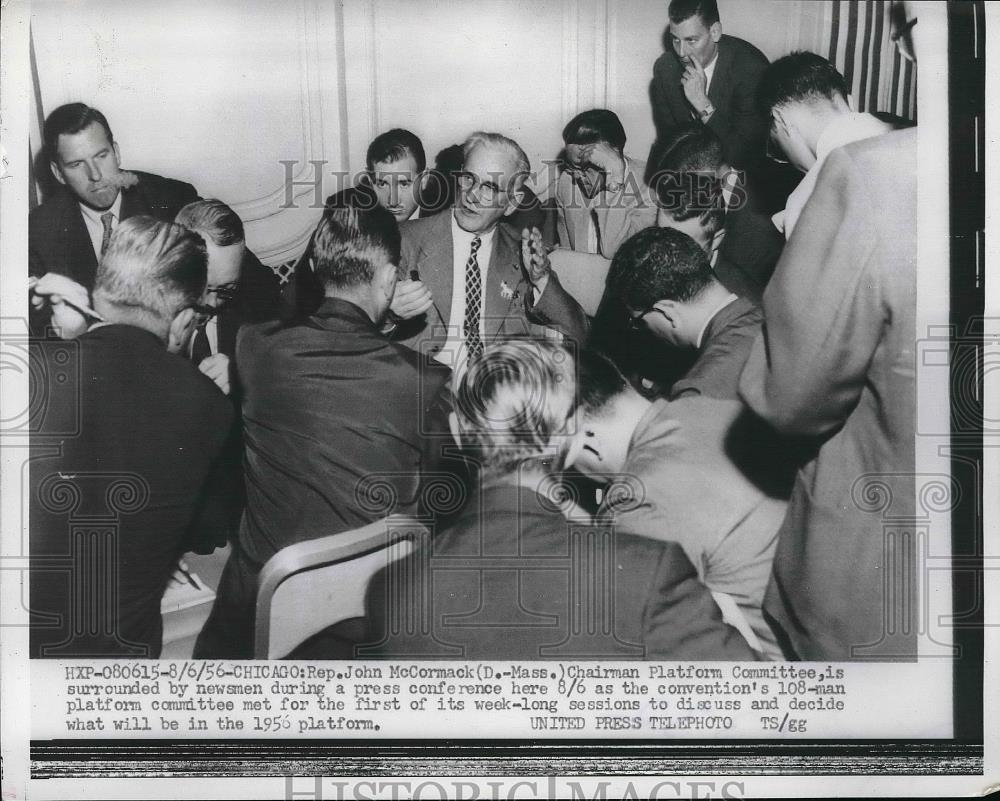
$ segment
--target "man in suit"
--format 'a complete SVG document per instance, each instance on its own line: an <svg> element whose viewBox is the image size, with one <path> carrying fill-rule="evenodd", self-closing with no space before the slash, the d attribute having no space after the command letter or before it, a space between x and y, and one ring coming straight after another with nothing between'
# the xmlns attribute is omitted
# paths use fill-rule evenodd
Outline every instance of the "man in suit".
<svg viewBox="0 0 1000 801"><path fill-rule="evenodd" d="M189 184L147 173L121 170L120 150L105 116L98 110L81 103L70 103L55 109L44 122L43 143L52 173L58 184L55 193L29 214L29 273L39 277L51 272L63 274L88 291L92 288L99 259L117 225L129 217L141 214L171 222L182 207L199 198L196 190ZM36 327L44 326L45 320L35 320Z"/></svg>
<svg viewBox="0 0 1000 801"><path fill-rule="evenodd" d="M768 123L755 106L755 93L761 75L768 63L767 59L756 47L741 39L723 34L716 0L672 0L669 6L669 37L673 51L662 55L655 61L650 92L658 141L665 141L675 127L697 119L712 128L722 141L725 160L735 168L748 168L763 159Z"/></svg>
<svg viewBox="0 0 1000 801"><path fill-rule="evenodd" d="M197 304L206 285L206 250L200 238L181 226L138 215L118 224L96 273L93 294L95 311L104 319L78 338L79 384L48 396L54 406L68 404L79 415L76 435L52 440L43 435L33 437L30 518L32 568L31 587L31 648L33 656L159 656L162 631L160 601L179 555L203 539L213 539L229 517L227 494L221 490L219 458L233 417L229 402L182 354L190 339ZM51 410L57 419L75 419L57 409ZM93 530L94 517L112 520ZM88 519L85 533L73 519ZM40 340L35 346L43 349L54 344Z"/></svg>
<svg viewBox="0 0 1000 801"><path fill-rule="evenodd" d="M374 578L367 597L372 642L355 650L358 657L403 658L418 653L465 659L556 659L577 658L738 660L756 657L738 632L723 622L719 609L679 544L642 537L618 529L568 521L545 492L574 407L576 375L585 369L566 346L544 341L512 341L493 346L464 373L457 390L452 429L459 442L481 466L480 489L455 522L437 535L431 548L409 556L405 565L388 568ZM425 611L412 599L430 597L430 618L405 626ZM429 636L407 637L409 631L429 631Z"/></svg>
<svg viewBox="0 0 1000 801"><path fill-rule="evenodd" d="M653 224L656 206L644 179L646 164L624 155L626 135L618 116L607 109L592 109L576 115L563 129L564 148L562 165L553 192L557 213L559 244L575 251L599 254L611 260L622 242L638 230Z"/></svg>
<svg viewBox="0 0 1000 801"><path fill-rule="evenodd" d="M412 218L420 209L421 194L428 185L429 174L426 170L426 156L421 140L409 130L396 128L378 135L369 145L366 155L366 169L356 186L348 187L326 197L325 209L353 206L366 209L379 205L388 210L400 224ZM317 279L310 264L313 249L309 245L296 265L290 285L285 291L284 304L301 316L315 311L323 302L325 289ZM435 181L434 188L439 190L439 184Z"/></svg>
<svg viewBox="0 0 1000 801"><path fill-rule="evenodd" d="M664 144L662 155L651 178L657 200L656 224L662 227L672 227L691 235L709 254L713 271L720 283L732 292L758 302L780 256L784 242L768 218L754 208L744 173L737 172L725 161L722 142L711 128L696 121L677 127Z"/></svg>
<svg viewBox="0 0 1000 801"><path fill-rule="evenodd" d="M237 338L237 358L244 395L243 409L247 503L239 534L221 580L216 604L195 648L196 657L249 657L252 653L252 631L257 575L269 558L287 545L357 528L393 512L416 513L422 477L433 455L427 432L433 428L433 409L447 378L447 371L434 363L421 365L419 355L379 333L396 289L400 234L391 213L378 206L368 210L350 207L330 210L322 219L313 238L316 274L326 286L326 299L316 313L302 320L245 326ZM390 505L378 506L378 487L365 481L384 481L390 486Z"/></svg>
<svg viewBox="0 0 1000 801"><path fill-rule="evenodd" d="M711 590L727 621L738 627L755 650L773 659L781 658L781 651L761 611L778 533L786 506L781 479L761 457L762 430L747 423L742 403L694 396L674 400L648 400L635 391L605 358L582 360L578 373L580 404L565 463L607 488L597 519L613 524L618 532L681 546L704 584Z"/></svg>
<svg viewBox="0 0 1000 801"><path fill-rule="evenodd" d="M501 222L516 210L531 166L518 143L497 133L474 133L463 145L464 167L459 176L459 191L452 211L402 224L402 250L398 296L393 304L395 329L390 336L416 349L425 348L452 369L461 370L469 357L480 354L485 345L514 336L541 335L548 329L582 342L589 324L579 304L563 289L549 262L547 249L537 228L518 233Z"/></svg>
<svg viewBox="0 0 1000 801"><path fill-rule="evenodd" d="M187 205L178 213L176 221L199 234L205 241L208 252L208 284L202 300L203 315L192 339L190 355L193 361L228 394L231 382L230 363L234 358L237 334L242 324L274 319L278 315L279 281L274 272L263 264L246 248L243 224L239 217L230 207L218 200L199 200Z"/></svg>
<svg viewBox="0 0 1000 801"><path fill-rule="evenodd" d="M903 519L914 515L915 404L917 131L908 130L867 139L830 152L763 299L765 326L748 359L739 390L748 404L781 433L818 440L819 453L800 470L776 554L774 575L765 607L785 632L791 652L807 660L886 659L914 656L916 621L900 610L915 610L915 566L903 548L886 541L882 518L859 509L855 484L874 473L890 483L893 514ZM884 597L883 582L892 580L897 596Z"/></svg>
<svg viewBox="0 0 1000 801"><path fill-rule="evenodd" d="M722 399L737 399L740 375L753 342L760 330L763 315L757 305L728 291L713 274L706 254L688 235L671 228L651 228L637 234L620 249L609 271L608 288L627 310L634 326L644 326L656 337L674 348L695 350L697 355L694 363L669 391L671 400L692 393Z"/></svg>
<svg viewBox="0 0 1000 801"><path fill-rule="evenodd" d="M835 149L849 143L891 132L892 126L870 114L854 112L848 102L849 90L843 77L830 62L818 55L807 52L795 52L776 61L765 70L758 88L758 105L771 121L771 133L774 149L784 153L792 164L805 175L787 200L784 210L774 215L774 224L789 238L804 207L815 187L816 181L827 155Z"/></svg>

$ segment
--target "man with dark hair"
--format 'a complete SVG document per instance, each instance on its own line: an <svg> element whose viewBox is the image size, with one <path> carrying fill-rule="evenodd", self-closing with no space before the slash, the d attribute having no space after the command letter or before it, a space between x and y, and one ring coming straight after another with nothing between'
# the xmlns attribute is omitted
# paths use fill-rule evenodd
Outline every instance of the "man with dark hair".
<svg viewBox="0 0 1000 801"><path fill-rule="evenodd" d="M475 132L463 143L463 170L459 175L457 198L451 212L406 222L401 226L402 242L399 289L392 306L394 329L390 336L416 349L425 347L450 368L461 371L470 355L477 356L487 344L514 336L543 335L548 330L581 342L589 325L581 306L564 290L551 266L547 249L537 228L516 231L503 223L518 207L531 166L526 155L515 141L498 133Z"/></svg>
<svg viewBox="0 0 1000 801"><path fill-rule="evenodd" d="M315 274L325 287L325 301L312 316L286 324L274 322L242 327L237 340L237 358L244 395L243 408L247 504L237 541L222 578L216 605L198 641L195 654L207 657L248 657L252 652L252 626L257 574L270 557L287 545L357 528L393 512L416 513L422 471L427 470L429 447L424 437L430 417L425 412L437 401L448 373L437 365L420 365L418 355L379 333L395 293L401 239L396 221L386 209L376 208L333 208L324 215L313 236ZM387 477L397 504L377 512L366 501L359 482L371 475Z"/></svg>
<svg viewBox="0 0 1000 801"><path fill-rule="evenodd" d="M559 242L572 250L599 254L610 260L621 244L633 233L652 224L655 206L648 188L644 182L645 163L623 155L627 136L617 115L607 109L592 109L578 114L564 127L563 134L564 148L561 168L552 193L556 204Z"/></svg>
<svg viewBox="0 0 1000 801"><path fill-rule="evenodd" d="M870 137L833 150L827 158L762 301L767 321L749 356L739 389L748 405L779 432L794 437L809 437L819 451L800 469L780 536L765 608L787 638L788 653L807 660L913 660L918 655L919 606L916 552L905 526L902 531L886 521L914 519L918 492L915 476L917 330L917 256L918 136L914 129ZM903 13L893 38L903 57L911 58L918 30L911 2L894 6ZM888 505L871 513L860 502L875 488Z"/></svg>
<svg viewBox="0 0 1000 801"><path fill-rule="evenodd" d="M418 212L422 192L428 181L424 148L419 138L409 130L396 128L378 135L369 145L366 155L366 170L356 186L348 187L326 197L325 210L353 206L364 210L380 206L388 210L399 224L411 218ZM295 265L293 277L284 297L284 304L301 316L311 313L322 304L326 289L315 276L311 264L313 255L310 244Z"/></svg>
<svg viewBox="0 0 1000 801"><path fill-rule="evenodd" d="M762 160L767 129L766 118L759 114L754 102L757 84L768 60L758 49L744 40L723 34L716 0L672 0L668 8L669 24L668 35L674 52L661 55L655 63L650 91L658 142L666 140L673 129L694 119L703 122L717 133L723 144L724 158L728 164L739 169L750 167Z"/></svg>
<svg viewBox="0 0 1000 801"><path fill-rule="evenodd" d="M243 222L231 208L219 200L209 199L188 204L177 214L176 221L203 236L208 252L208 283L202 300L203 314L193 337L190 352L191 359L221 386L230 384L229 365L234 358L237 333L243 323L258 322L275 317L280 289L278 278L271 269L265 266L246 248Z"/></svg>
<svg viewBox="0 0 1000 801"><path fill-rule="evenodd" d="M712 129L697 121L677 127L664 143L661 157L651 178L658 205L656 220L658 226L676 228L692 236L708 252L716 278L733 293L759 301L781 252L783 241L768 219L752 208L743 175L734 170L725 160L721 141Z"/></svg>
<svg viewBox="0 0 1000 801"><path fill-rule="evenodd" d="M786 200L785 210L774 215L775 225L789 238L806 203L815 188L816 180L827 155L833 150L846 144L890 132L893 126L867 113L855 113L850 104L846 81L829 61L813 53L799 51L778 59L765 70L758 88L758 106L770 120L771 151L783 152L791 163L806 175Z"/></svg>
<svg viewBox="0 0 1000 801"><path fill-rule="evenodd" d="M45 121L43 133L46 156L58 185L55 192L29 214L29 273L35 277L55 272L66 276L88 292L92 289L98 262L118 224L132 216L150 215L163 221L172 221L181 207L199 198L196 190L189 184L143 172L122 170L119 144L114 140L110 126L101 112L82 103L70 103L55 109ZM44 325L45 320L35 320L36 327Z"/></svg>
<svg viewBox="0 0 1000 801"><path fill-rule="evenodd" d="M178 555L200 542L214 539L230 517L219 457L232 420L231 406L207 378L182 356L192 332L195 309L206 285L206 252L201 238L181 226L138 215L118 224L98 268L93 290L94 310L102 319L79 338L79 384L46 398L58 420L79 417L76 436L61 437L55 451L45 435L33 437L32 487L30 510L32 614L31 648L33 656L159 656L162 630L160 602ZM82 515L108 516L116 522L87 532L82 541L71 520ZM69 418L57 408L63 402L73 406Z"/></svg>
<svg viewBox="0 0 1000 801"><path fill-rule="evenodd" d="M511 341L488 348L483 357L471 363L458 384L451 427L458 443L482 466L479 489L453 524L441 531L428 549L377 575L369 588L367 604L373 644L343 656L399 658L417 653L455 658L523 660L581 658L732 660L756 658L739 633L723 622L719 609L681 548L675 542L651 540L620 529L567 521L546 492L572 424L577 370L574 350L546 341ZM429 632L421 642L405 636L408 632ZM414 598L429 598L428 610ZM430 611L430 619L414 619Z"/></svg>
<svg viewBox="0 0 1000 801"><path fill-rule="evenodd" d="M743 428L741 403L700 397L650 401L631 388L610 362L595 355L582 357L578 369L578 411L565 462L600 484L627 483L607 490L597 518L613 524L618 534L636 536L682 548L687 566L694 565L699 580L711 591L727 622L737 627L754 649L773 659L782 655L761 611L779 528L784 515L785 501L769 495L770 477L758 455L759 439ZM678 277L676 294L688 294L684 279Z"/></svg>
<svg viewBox="0 0 1000 801"><path fill-rule="evenodd" d="M697 350L697 358L685 375L670 388L669 397L675 399L684 395L701 394L720 399L737 399L740 374L762 321L761 310L751 300L737 296L725 288L713 273L706 253L690 236L671 228L650 228L638 233L622 246L611 266L607 280L608 290L627 310L634 326L644 326L657 338L676 348Z"/></svg>

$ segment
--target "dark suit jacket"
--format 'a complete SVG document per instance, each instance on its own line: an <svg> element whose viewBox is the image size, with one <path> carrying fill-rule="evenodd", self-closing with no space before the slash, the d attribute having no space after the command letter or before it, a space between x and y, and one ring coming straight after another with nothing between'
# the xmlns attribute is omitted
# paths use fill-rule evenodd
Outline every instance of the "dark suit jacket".
<svg viewBox="0 0 1000 801"><path fill-rule="evenodd" d="M738 399L740 376L754 342L760 331L763 318L762 310L748 298L738 298L718 312L710 321L704 333L696 361L683 378L674 384L669 395L672 400L685 395L700 394L719 399Z"/></svg>
<svg viewBox="0 0 1000 801"><path fill-rule="evenodd" d="M449 372L435 363L421 365L416 353L385 338L361 309L343 300L327 299L316 314L292 325L273 322L243 327L237 340L237 355L244 395L243 408L247 505L240 532L241 549L259 566L286 545L360 527L393 512L416 513L421 476L430 458L425 432L431 427L431 412ZM365 500L370 490L377 502L382 481L390 488L386 507Z"/></svg>
<svg viewBox="0 0 1000 801"><path fill-rule="evenodd" d="M783 434L819 438L819 454L799 472L776 554L774 576L764 607L781 623L799 657L812 660L912 658L916 646L915 549L896 545L892 564L887 564L889 521L910 519L915 513L915 446L917 137L915 129L870 138L835 150L828 158L764 295L765 327L754 346L741 381L741 394L753 409ZM887 581L894 594L884 595Z"/></svg>
<svg viewBox="0 0 1000 801"><path fill-rule="evenodd" d="M583 342L589 325L583 309L563 288L554 272L550 274L548 283L538 303L532 307L532 289L521 265L521 233L502 223L496 228L490 265L484 288L484 344L511 337L542 334L545 327L555 328L577 342ZM441 324L438 314L449 324L453 282L452 213L448 212L427 218L408 221L401 226L402 239L401 276L415 270L431 292L437 309L417 318L401 322L393 333L393 338L416 349L421 341L434 337ZM438 342L430 347L431 352L439 349L444 340L437 336ZM501 283L506 283L512 292L503 293Z"/></svg>
<svg viewBox="0 0 1000 801"><path fill-rule="evenodd" d="M723 35L718 44L718 59L707 96L716 110L707 123L722 140L725 158L731 166L740 168L763 160L768 121L756 111L755 94L762 73L769 61L756 47L739 38ZM675 53L671 51L660 56L654 64L650 93L658 140L665 140L673 127L691 122L693 110L685 97L681 83L682 67Z"/></svg>
<svg viewBox="0 0 1000 801"><path fill-rule="evenodd" d="M280 280L271 268L261 263L251 251L247 250L241 266L239 289L235 298L220 310L218 316L218 351L234 359L236 350L236 340L239 329L243 324L257 323L275 319L279 316L281 296Z"/></svg>
<svg viewBox="0 0 1000 801"><path fill-rule="evenodd" d="M725 236L720 247L713 271L720 282L731 292L759 303L784 246L784 239L767 216L745 204L726 213Z"/></svg>
<svg viewBox="0 0 1000 801"><path fill-rule="evenodd" d="M29 274L40 276L48 272L57 272L68 276L88 289L92 289L97 265L97 259L77 199L61 185L54 195L29 213ZM200 198L191 184L148 173L133 171L139 178L138 184L122 190L121 221L137 215L150 215L162 221L173 221L180 208Z"/></svg>
<svg viewBox="0 0 1000 801"><path fill-rule="evenodd" d="M44 619L33 619L31 646L36 657L43 645L56 646L49 656L158 656L161 644L160 601L178 555L202 538L213 539L229 518L228 499L220 490L220 454L232 420L231 406L215 385L182 356L168 353L157 336L133 326L109 325L92 330L73 342L35 342L40 350L60 349L78 355L79 373L67 362L55 361L72 380L46 398L54 419L77 421L56 435L37 434L32 439L30 518L32 569L31 611L58 615L47 629ZM93 613L106 603L113 604L108 637L81 635L70 641L72 615ZM83 610L72 599L83 597Z"/></svg>
<svg viewBox="0 0 1000 801"><path fill-rule="evenodd" d="M658 542L605 528L596 529L568 524L558 509L531 489L488 483L453 524L439 534L428 550L412 554L404 565L382 571L370 585L367 602L372 646L358 651L358 657L402 658L416 656L492 660L579 659L643 659L748 660L756 657L742 636L724 623L710 592L698 581L695 569L676 542ZM430 620L414 599L428 597Z"/></svg>

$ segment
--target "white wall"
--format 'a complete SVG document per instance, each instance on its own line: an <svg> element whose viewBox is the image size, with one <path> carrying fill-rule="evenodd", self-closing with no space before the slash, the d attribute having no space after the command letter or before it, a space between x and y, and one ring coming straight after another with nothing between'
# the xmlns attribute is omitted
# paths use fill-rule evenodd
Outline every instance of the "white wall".
<svg viewBox="0 0 1000 801"><path fill-rule="evenodd" d="M121 0L36 0L32 7L32 27L43 115L64 102L82 100L106 112L122 149L125 166L189 180L204 194L230 202L247 222L249 244L269 263L290 259L302 248L319 211L310 206L313 193L309 184L295 187L302 209L284 209L284 160L296 161L295 178L308 181L313 175L310 159L327 161L323 196L336 189L328 171L362 169L366 145L375 134L394 126L409 127L424 140L429 159L476 128L501 130L519 140L536 167L559 152L561 127L575 112L605 106L617 111L629 134L628 152L645 159L654 135L647 88L666 25L667 0L277 0L161 0L155 4ZM794 46L815 47L810 39L827 4L794 0L719 0L724 30L752 41L773 59Z"/></svg>

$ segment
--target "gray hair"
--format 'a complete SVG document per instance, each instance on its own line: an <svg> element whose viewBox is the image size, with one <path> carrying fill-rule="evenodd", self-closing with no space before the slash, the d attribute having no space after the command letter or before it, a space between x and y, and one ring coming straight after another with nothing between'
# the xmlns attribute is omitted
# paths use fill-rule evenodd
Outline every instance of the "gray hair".
<svg viewBox="0 0 1000 801"><path fill-rule="evenodd" d="M530 161L520 145L515 141L499 133L476 131L468 136L462 147L463 159L467 159L472 150L479 145L502 151L508 155L514 164L514 173L512 177L512 190L518 190L530 175Z"/></svg>

